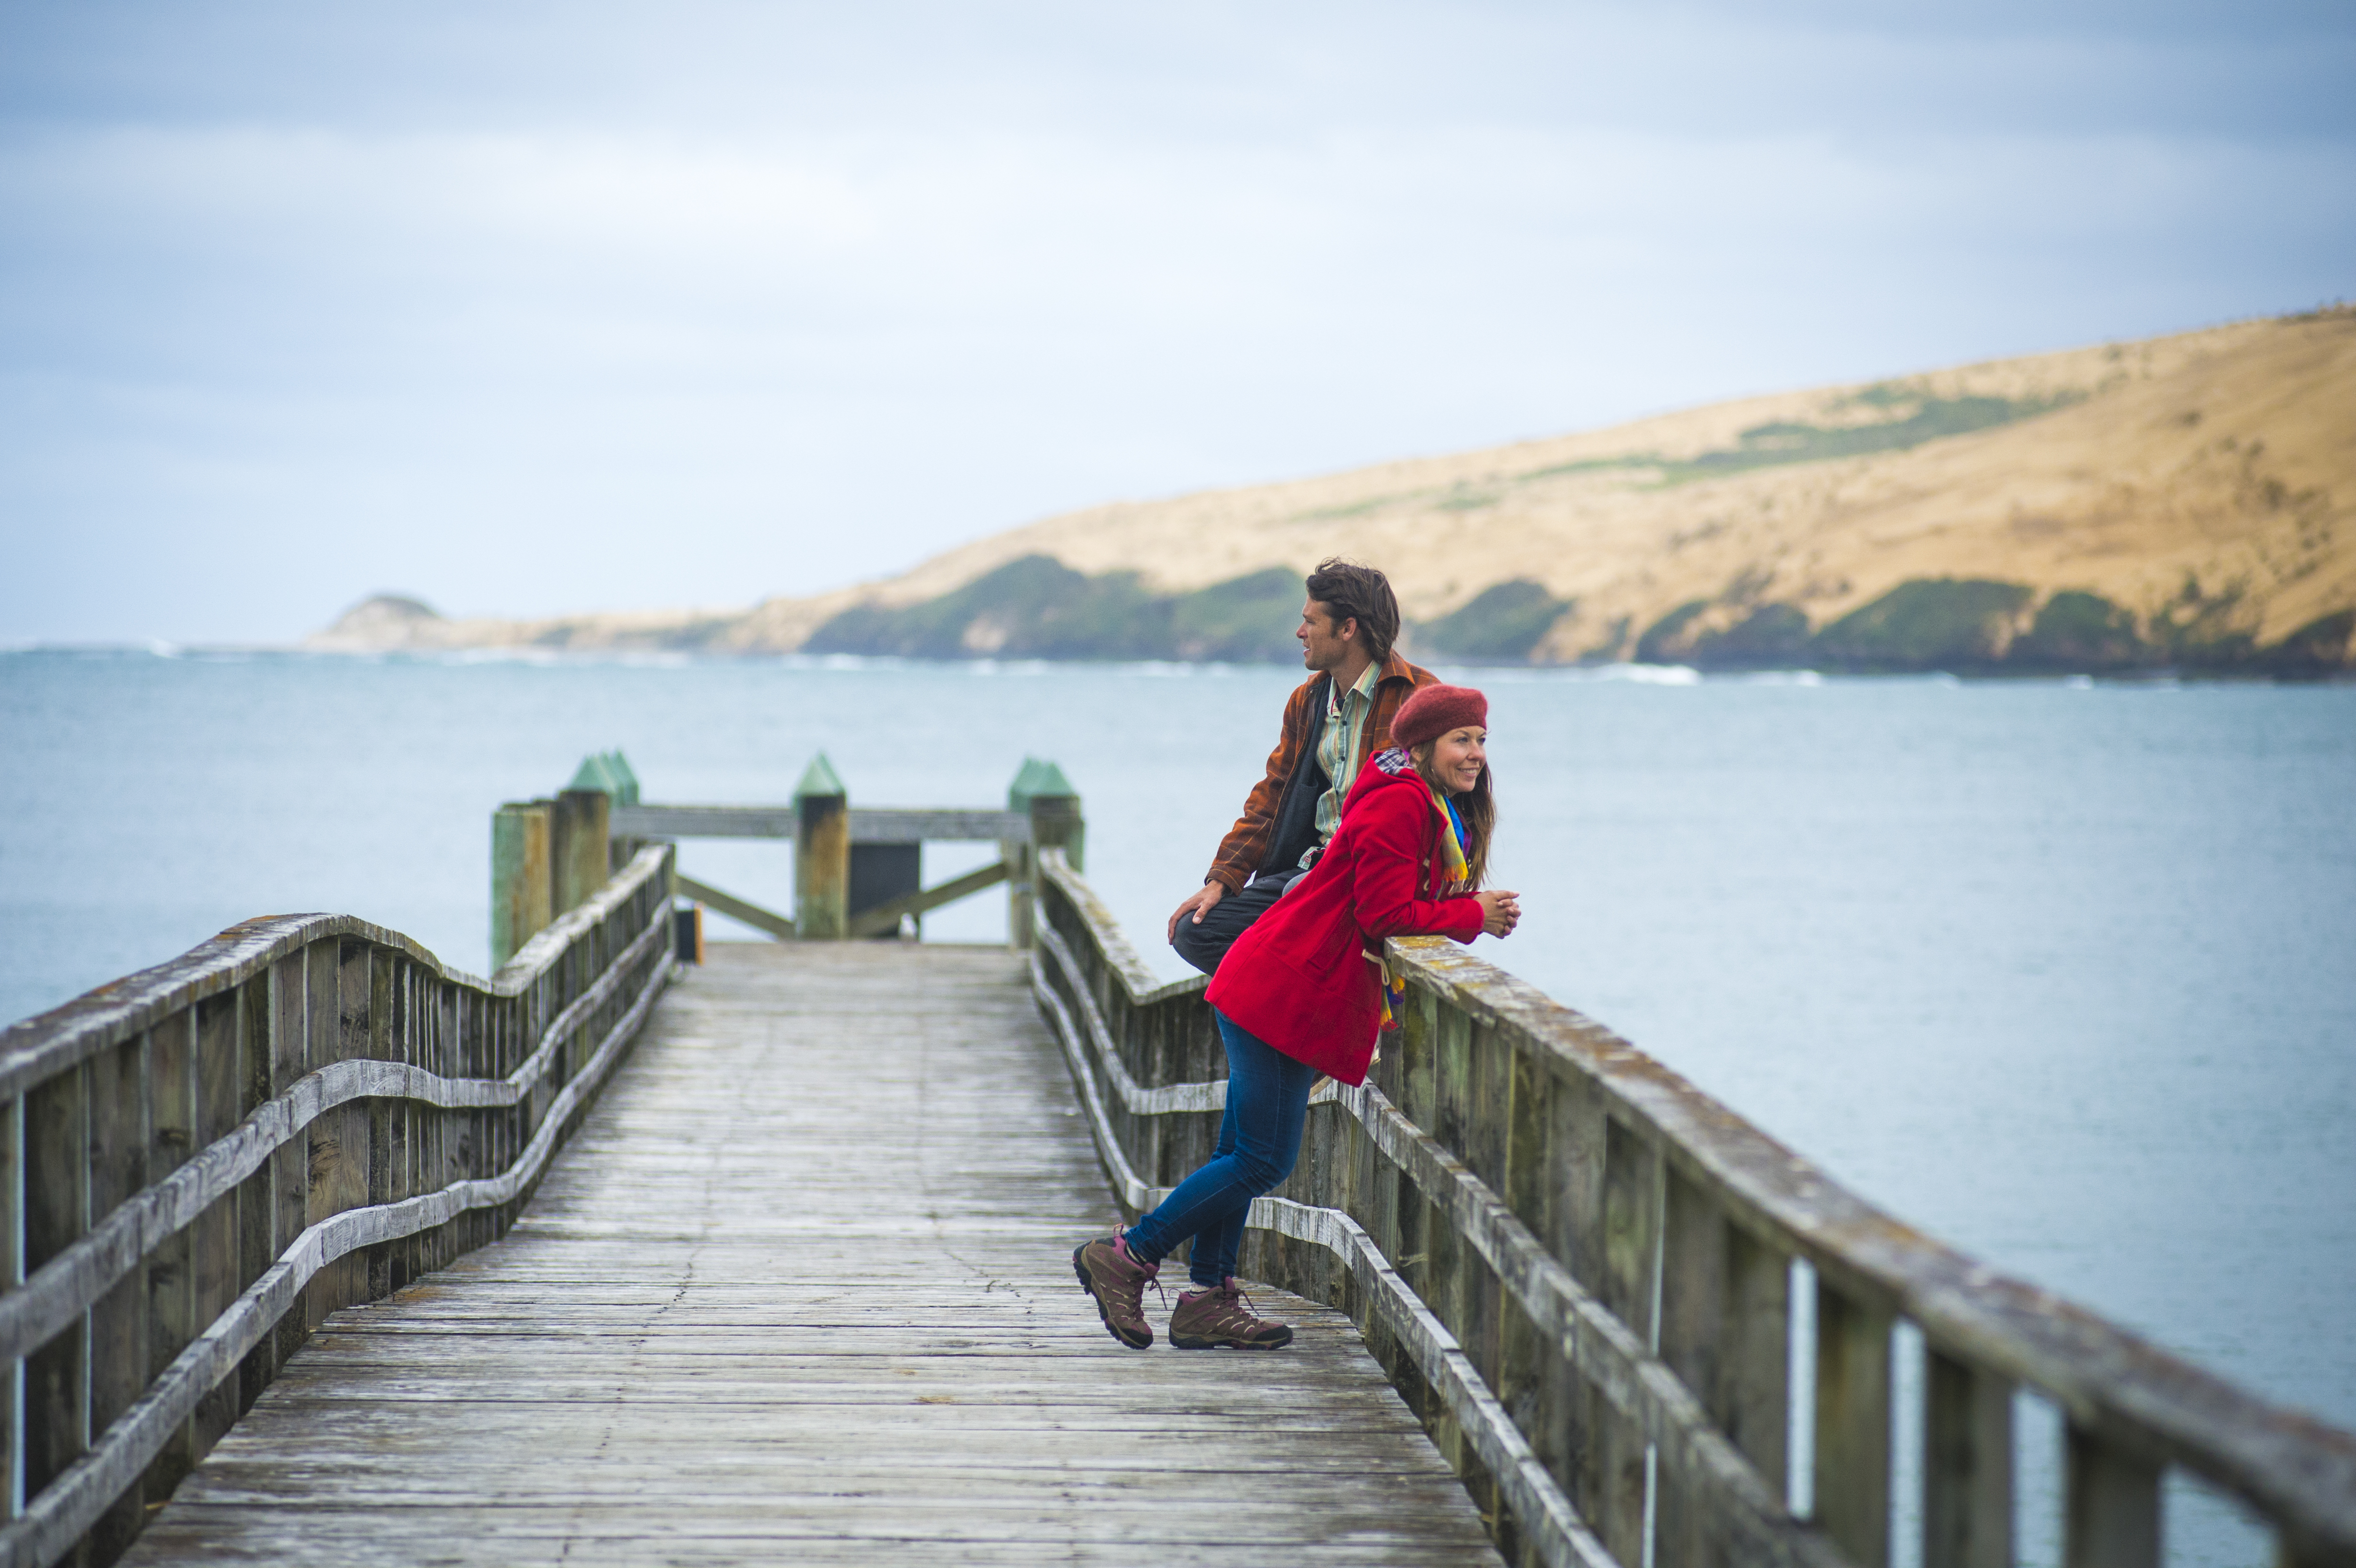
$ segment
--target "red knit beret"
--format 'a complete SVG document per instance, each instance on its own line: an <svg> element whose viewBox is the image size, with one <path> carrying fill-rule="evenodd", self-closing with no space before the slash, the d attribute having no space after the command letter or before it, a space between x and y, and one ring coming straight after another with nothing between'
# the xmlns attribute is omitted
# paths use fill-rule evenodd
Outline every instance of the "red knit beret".
<svg viewBox="0 0 2356 1568"><path fill-rule="evenodd" d="M1464 726L1486 727L1487 701L1482 691L1467 687L1437 684L1415 689L1399 706L1389 726L1393 745L1412 748Z"/></svg>

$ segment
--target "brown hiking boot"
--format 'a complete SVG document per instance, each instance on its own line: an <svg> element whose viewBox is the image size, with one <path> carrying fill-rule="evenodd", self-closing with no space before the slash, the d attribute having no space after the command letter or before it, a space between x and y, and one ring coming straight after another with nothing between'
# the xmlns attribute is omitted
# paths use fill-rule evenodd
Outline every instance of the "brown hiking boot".
<svg viewBox="0 0 2356 1568"><path fill-rule="evenodd" d="M1145 1349L1152 1344L1153 1334L1142 1308L1142 1290L1158 1274L1159 1264L1145 1264L1130 1255L1120 1232L1081 1244L1073 1253L1073 1265L1083 1288L1095 1298L1105 1325L1115 1339L1130 1349Z"/></svg>
<svg viewBox="0 0 2356 1568"><path fill-rule="evenodd" d="M1225 1348L1269 1350L1290 1344L1294 1335L1290 1326L1257 1317L1236 1280L1231 1276L1219 1288L1182 1293L1170 1324L1170 1341L1174 1348L1188 1349Z"/></svg>

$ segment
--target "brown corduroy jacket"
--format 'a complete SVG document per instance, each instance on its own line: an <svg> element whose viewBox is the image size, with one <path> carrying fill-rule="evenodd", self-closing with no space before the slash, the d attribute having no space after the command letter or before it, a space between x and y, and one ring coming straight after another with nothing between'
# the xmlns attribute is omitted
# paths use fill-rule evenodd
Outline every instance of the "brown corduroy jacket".
<svg viewBox="0 0 2356 1568"><path fill-rule="evenodd" d="M1321 673L1303 682L1287 700L1279 743L1269 756L1265 775L1250 789L1242 815L1222 842L1205 880L1220 882L1230 893L1239 891L1259 867L1269 848L1287 783L1306 757L1312 723L1312 700L1324 677ZM1399 705L1413 688L1438 683L1437 676L1403 659L1395 650L1387 658L1378 677L1370 719L1361 735L1355 765L1363 769L1369 756L1390 746L1390 722Z"/></svg>

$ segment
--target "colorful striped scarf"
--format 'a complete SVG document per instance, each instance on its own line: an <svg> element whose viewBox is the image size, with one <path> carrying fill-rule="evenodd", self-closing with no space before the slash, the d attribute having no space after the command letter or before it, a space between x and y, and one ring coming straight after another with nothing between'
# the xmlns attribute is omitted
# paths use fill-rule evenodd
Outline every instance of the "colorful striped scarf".
<svg viewBox="0 0 2356 1568"><path fill-rule="evenodd" d="M1435 881L1431 896L1436 899L1458 898L1472 891L1465 826L1451 799L1424 781L1433 811L1440 818ZM1380 976L1381 1005L1381 1033L1398 1031L1405 1005L1404 977L1394 975L1386 957L1376 952L1365 956L1377 965ZM1372 761L1387 773L1398 774L1415 772L1411 757L1403 748L1392 748Z"/></svg>

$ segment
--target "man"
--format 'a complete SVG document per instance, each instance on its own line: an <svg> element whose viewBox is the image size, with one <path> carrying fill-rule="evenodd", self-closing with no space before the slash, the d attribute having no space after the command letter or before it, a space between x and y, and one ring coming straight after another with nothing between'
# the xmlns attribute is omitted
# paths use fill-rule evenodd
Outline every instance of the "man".
<svg viewBox="0 0 2356 1568"><path fill-rule="evenodd" d="M1316 859L1339 825L1342 806L1358 770L1371 755L1390 746L1390 719L1409 692L1438 678L1392 652L1400 620L1396 599L1385 575L1372 568L1329 558L1306 578L1307 599L1296 636L1302 644L1304 667L1314 673L1288 699L1278 745L1215 859L1203 889L1182 902L1169 922L1169 938L1182 957L1205 973L1214 973L1228 947Z"/></svg>

